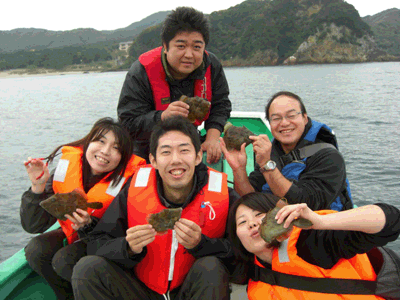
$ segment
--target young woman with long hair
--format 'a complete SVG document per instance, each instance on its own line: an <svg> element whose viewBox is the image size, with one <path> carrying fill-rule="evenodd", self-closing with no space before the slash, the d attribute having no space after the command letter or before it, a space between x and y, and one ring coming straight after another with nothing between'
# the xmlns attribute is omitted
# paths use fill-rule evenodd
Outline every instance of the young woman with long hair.
<svg viewBox="0 0 400 300"><path fill-rule="evenodd" d="M54 291L58 299L74 299L70 282L74 265L82 256L86 255L86 244L83 239L90 232L124 184L135 172L137 166L145 164L145 160L132 153L133 143L128 133L120 123L106 117L97 121L86 136L76 141L58 146L48 157L41 159L28 158L24 163L32 185L22 196L20 211L21 222L24 229L30 233L43 233L35 237L29 242L25 249L26 258L30 266L45 279ZM38 203L57 193L67 193L72 191L77 189L86 194L89 202L99 202L103 203L103 208L95 210L90 209L86 210L78 209L70 215L65 215L66 221L59 220L61 228L44 233L48 229L58 220L41 207ZM55 171L50 174L47 163L53 161L60 151L61 156Z"/></svg>
<svg viewBox="0 0 400 300"><path fill-rule="evenodd" d="M356 295L353 288L350 292L341 292L336 286L343 287L343 279L360 279L374 282L377 277L369 256L372 250L376 250L376 246L382 246L397 239L400 233L400 212L396 207L383 203L368 205L340 212L335 212L331 210L313 211L304 203L287 205L280 209L276 216L277 224L283 224L286 229L295 218L303 218L309 220L313 225L309 228L301 229L295 226L289 231L287 236L277 238L271 243L266 243L260 235L259 230L261 223L267 212L274 208L279 198L272 194L260 193L248 193L241 198L231 207L228 219L228 232L236 260L232 281L241 284L248 284L247 289L249 300L268 299L330 299L384 299L374 295ZM332 279L328 285L323 286L327 278Z"/></svg>

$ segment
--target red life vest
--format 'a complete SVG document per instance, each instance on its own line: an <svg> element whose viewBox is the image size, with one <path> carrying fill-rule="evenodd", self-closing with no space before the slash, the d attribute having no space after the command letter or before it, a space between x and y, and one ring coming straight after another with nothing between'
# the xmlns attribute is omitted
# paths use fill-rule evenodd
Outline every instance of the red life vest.
<svg viewBox="0 0 400 300"><path fill-rule="evenodd" d="M143 260L135 266L135 275L151 289L160 294L167 293L169 281L171 281L170 290L177 288L182 284L187 274L194 263L195 259L177 240L175 236L175 231L170 230L165 234L156 236L155 240L151 243L147 245L147 253ZM208 183L195 198L183 209L181 217L192 221L200 226L203 234L211 238L219 238L224 236L229 206L229 199L227 181L227 175L211 169L208 169L209 179ZM149 166L139 168L132 180L128 194L127 208L128 214L128 226L131 227L148 223L146 219L149 214L159 212L166 208L160 201L157 191L157 182L155 169Z"/></svg>
<svg viewBox="0 0 400 300"><path fill-rule="evenodd" d="M325 269L306 262L301 258L297 254L296 244L302 229L293 226L293 230L288 240L284 241L279 249L274 249L272 261L272 269L283 273L314 278L336 278L351 279L376 280L376 275L368 258L367 254L359 254L350 259L340 259L332 269ZM250 279L248 285L248 296L249 300L271 299L291 299L295 300L299 299L312 300L353 300L357 299L362 300L374 300L383 298L373 295L342 295L303 291L272 285L259 281L254 281ZM335 212L330 210L317 211L318 214L326 214ZM255 257L255 264L263 268L265 267Z"/></svg>
<svg viewBox="0 0 400 300"><path fill-rule="evenodd" d="M139 56L139 60L145 69L150 82L151 87L156 110L163 111L167 109L171 101L170 96L170 88L166 78L166 73L162 64L161 54L163 47L158 47L147 52ZM211 102L212 96L211 66L211 65L207 68L204 80L195 80L194 85L194 95L206 99ZM196 120L194 124L196 126L200 125L209 117L209 112L203 120Z"/></svg>
<svg viewBox="0 0 400 300"><path fill-rule="evenodd" d="M64 146L62 149L62 155L55 171L53 182L53 189L55 193L67 193L77 188L84 190L82 178L82 158L83 152L82 148L78 147ZM96 217L101 218L112 201L129 177L133 175L139 165L145 165L145 160L137 156L132 155L125 172L123 178L116 187L112 187L112 182L105 182L104 178L89 190L87 194L88 202L103 202L103 208L95 210L92 215ZM70 244L78 239L78 235L71 226L72 222L68 220L64 221L58 220ZM92 208L88 208L88 212L91 212Z"/></svg>

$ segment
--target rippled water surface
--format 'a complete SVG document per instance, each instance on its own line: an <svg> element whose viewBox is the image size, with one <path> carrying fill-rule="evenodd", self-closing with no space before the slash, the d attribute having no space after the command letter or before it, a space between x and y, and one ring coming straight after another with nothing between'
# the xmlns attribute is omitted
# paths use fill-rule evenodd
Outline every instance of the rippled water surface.
<svg viewBox="0 0 400 300"><path fill-rule="evenodd" d="M378 63L331 65L316 65L281 67L229 68L225 70L230 87L233 109L241 111L263 111L267 100L273 93L283 90L294 92L303 98L309 116L330 126L336 132L340 149L344 157L355 203L361 205L381 201L400 206L400 157L398 149L400 144L399 126L400 110L400 63ZM0 79L0 148L2 184L0 186L0 261L5 260L24 246L33 235L24 232L20 225L19 214L20 196L30 186L23 163L28 156L39 157L47 155L59 144L72 141L82 137L97 119L106 116L116 117L116 108L119 94L126 72L111 73L29 77ZM400 252L400 239L389 246Z"/></svg>

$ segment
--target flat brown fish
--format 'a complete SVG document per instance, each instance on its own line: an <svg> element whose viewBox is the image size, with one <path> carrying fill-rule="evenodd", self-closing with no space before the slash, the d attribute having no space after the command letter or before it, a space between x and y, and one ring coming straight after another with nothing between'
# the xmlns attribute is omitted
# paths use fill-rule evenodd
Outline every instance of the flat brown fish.
<svg viewBox="0 0 400 300"><path fill-rule="evenodd" d="M83 191L79 189L75 189L71 192L67 193L57 193L47 199L40 202L39 205L48 212L59 220L66 221L67 219L65 216L66 214L71 215L78 208L85 210L88 208L99 209L103 207L103 204L100 202L88 202L87 197Z"/></svg>
<svg viewBox="0 0 400 300"><path fill-rule="evenodd" d="M205 99L197 96L193 97L189 97L184 95L182 95L179 100L186 103L190 106L188 118L190 122L194 123L197 120L202 121L210 110L211 103Z"/></svg>
<svg viewBox="0 0 400 300"><path fill-rule="evenodd" d="M300 228L305 228L309 227L313 225L309 220L301 218L294 220L288 228L283 228L284 222L277 224L275 217L277 213L283 206L288 205L283 200L279 200L276 207L268 212L264 218L263 217L262 223L259 228L260 235L266 243L270 243L280 237L284 235L292 229L293 225Z"/></svg>
<svg viewBox="0 0 400 300"><path fill-rule="evenodd" d="M254 135L256 135L244 126L240 127L236 126L229 122L227 122L224 128L224 135L223 139L225 143L226 147L229 151L233 149L240 151L242 143L246 143L246 147L247 146L253 141L249 139L249 136Z"/></svg>
<svg viewBox="0 0 400 300"><path fill-rule="evenodd" d="M165 209L161 211L158 213L150 214L147 219L149 223L150 224L151 224L156 231L157 232L164 232L168 230L169 229L173 229L174 227L175 222L179 220L181 216L182 210L182 208L172 208L170 209Z"/></svg>

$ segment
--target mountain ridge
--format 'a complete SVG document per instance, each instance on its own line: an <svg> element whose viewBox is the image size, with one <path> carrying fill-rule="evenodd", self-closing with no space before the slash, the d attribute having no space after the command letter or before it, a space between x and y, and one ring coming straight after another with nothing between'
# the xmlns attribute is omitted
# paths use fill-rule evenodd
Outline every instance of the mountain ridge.
<svg viewBox="0 0 400 300"><path fill-rule="evenodd" d="M55 48L69 46L89 45L99 42L120 42L128 40L132 40L145 28L162 22L170 11L160 11L149 16L124 28L113 30L105 30L101 31L91 28L79 28L63 31L53 31L45 29L35 28L16 28L9 31L0 31L0 38L2 42L0 46L0 53L8 53L23 50L41 50L49 48Z"/></svg>
<svg viewBox="0 0 400 300"><path fill-rule="evenodd" d="M248 0L227 9L207 14L211 24L211 37L207 50L217 55L224 66L247 66L276 65L290 63L335 63L400 60L400 10L395 8L362 18L354 6L342 0ZM161 45L160 37L162 22L170 11L156 13L126 27L114 30L98 31L92 28L79 28L68 31L49 31L42 29L12 29L12 33L20 38L18 42L30 40L29 45L22 50L0 53L0 70L6 70L17 68L54 68L59 70L68 65L78 68L82 64L105 62L98 69L127 69L140 54ZM118 51L118 42L133 40L127 60L123 51ZM47 36L46 43L38 41L43 35ZM61 46L61 41L70 46ZM55 35L59 39L51 39ZM105 36L113 39L105 40Z"/></svg>

